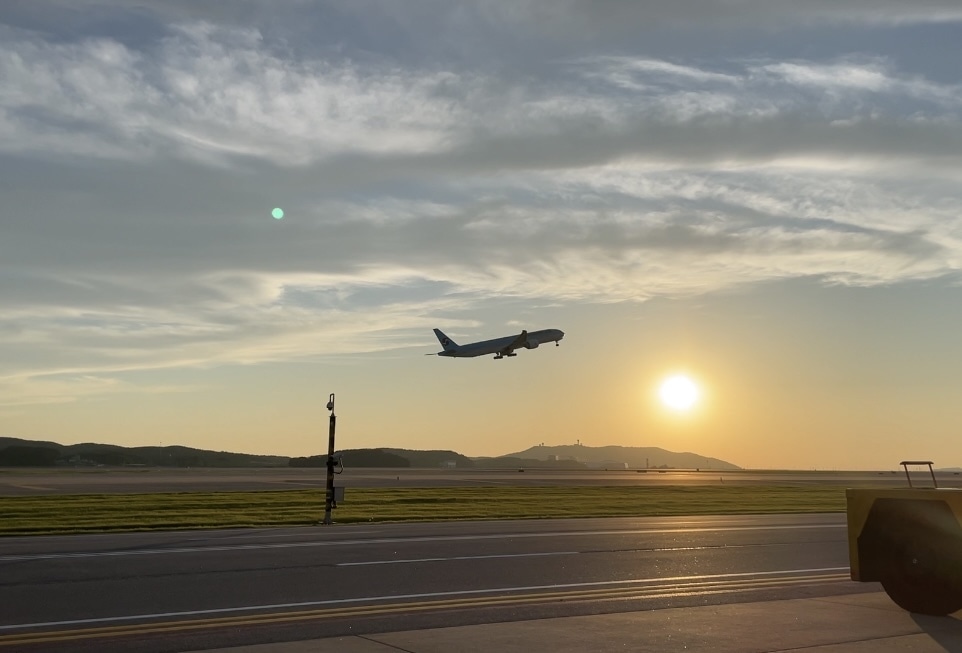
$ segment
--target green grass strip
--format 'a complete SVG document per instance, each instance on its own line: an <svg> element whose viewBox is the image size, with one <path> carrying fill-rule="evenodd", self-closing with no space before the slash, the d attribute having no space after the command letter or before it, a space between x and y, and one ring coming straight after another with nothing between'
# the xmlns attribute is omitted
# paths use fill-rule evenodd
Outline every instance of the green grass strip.
<svg viewBox="0 0 962 653"><path fill-rule="evenodd" d="M344 501L332 512L336 523L407 521L518 519L831 512L845 512L845 487L825 486L698 486L606 487L512 487L347 489ZM322 490L301 490L238 492L63 495L50 496L0 497L0 535L14 535L158 530L296 526L317 524L324 516L324 494Z"/></svg>

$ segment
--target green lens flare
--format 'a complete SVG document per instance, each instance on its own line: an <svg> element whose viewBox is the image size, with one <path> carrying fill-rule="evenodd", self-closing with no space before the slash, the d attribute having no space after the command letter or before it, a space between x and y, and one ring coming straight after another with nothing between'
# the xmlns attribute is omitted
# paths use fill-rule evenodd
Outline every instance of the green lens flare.
<svg viewBox="0 0 962 653"><path fill-rule="evenodd" d="M271 213L273 217L274 218L278 220L282 219L284 216L284 211L280 208L274 208Z"/></svg>

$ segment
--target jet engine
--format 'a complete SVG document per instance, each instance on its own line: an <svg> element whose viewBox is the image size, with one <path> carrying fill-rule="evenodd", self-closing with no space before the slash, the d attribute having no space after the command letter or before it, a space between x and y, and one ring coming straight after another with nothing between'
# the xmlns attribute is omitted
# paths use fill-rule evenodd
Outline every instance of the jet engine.
<svg viewBox="0 0 962 653"><path fill-rule="evenodd" d="M534 349L538 347L540 343L537 340L529 338L526 341L524 346L528 349Z"/></svg>

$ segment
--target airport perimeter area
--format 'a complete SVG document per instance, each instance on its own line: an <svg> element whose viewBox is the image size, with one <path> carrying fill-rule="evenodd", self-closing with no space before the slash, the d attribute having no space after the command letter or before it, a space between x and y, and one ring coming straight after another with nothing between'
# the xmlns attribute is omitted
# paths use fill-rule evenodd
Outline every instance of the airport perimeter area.
<svg viewBox="0 0 962 653"><path fill-rule="evenodd" d="M558 470L378 469L350 468L334 478L340 494L333 519L340 523L407 521L654 516L679 515L840 512L845 508L845 487L905 484L904 476L890 472L811 472L680 470ZM60 534L176 529L304 526L316 523L324 506L325 470L280 468L243 469L83 468L0 469L0 535ZM942 484L959 483L959 476L943 473Z"/></svg>
<svg viewBox="0 0 962 653"><path fill-rule="evenodd" d="M348 468L336 477L336 484L348 488L438 487L624 486L705 485L729 486L736 485L801 487L819 485L844 486L882 486L901 487L907 485L904 473L899 469L867 471L805 470L715 470L709 469L589 470L499 469ZM62 494L280 490L324 487L326 470L319 468L210 468L79 467L75 468L0 468L0 496L29 496ZM941 487L962 487L962 473L943 471L936 474Z"/></svg>
<svg viewBox="0 0 962 653"><path fill-rule="evenodd" d="M912 615L897 608L882 591L821 598L731 604L490 624L274 644L266 644L214 650L209 653L491 653L528 653L546 651L553 653L677 653L957 653L962 650L962 621L957 617L940 618Z"/></svg>
<svg viewBox="0 0 962 653"><path fill-rule="evenodd" d="M850 582L846 566L844 514L798 516L544 520L537 523L340 524L333 527L127 534L7 539L8 557L40 572L50 564L65 565L67 588L79 592L85 583L107 583L122 594L95 592L106 600L90 620L65 608L62 618L50 613L46 585L27 576L2 591L8 606L38 600L36 616L24 615L0 641L30 643L30 650L56 650L55 637L65 637L83 650L133 651L148 642L151 651L231 651L235 653L384 653L585 651L815 653L962 652L962 623L957 614L942 618L913 615L896 606L877 584ZM725 472L722 476L694 470L655 472L550 472L358 469L338 480L349 489L603 487L789 489L853 486L904 487L905 476L888 472ZM322 470L155 470L33 471L0 474L0 495L53 497L86 493L217 492L323 488ZM331 603L324 579L335 570L345 605L393 611L395 622L365 624L365 617L335 616L333 607L320 610L330 626L303 624L303 631L271 639L264 623L304 618L289 608L306 596L315 604ZM448 605L425 620L403 616L416 607L400 600L378 607L389 593L432 592L442 589ZM228 646L229 630L194 631L190 621L206 613L229 614L237 610L237 640ZM504 604L460 607L458 595L496 591L491 583L508 591ZM179 639L152 638L151 620L161 618ZM195 616L163 616L189 606L188 595L200 601ZM557 593L545 583L573 583L584 588ZM958 485L958 475L942 472L939 485ZM116 637L90 639L89 627L107 634L116 628ZM656 596L661 582L678 584L669 595ZM596 588L634 584L608 596ZM452 587L430 581L451 574ZM521 590L538 603L523 608ZM258 581L275 596L252 589ZM63 625L31 627L49 619ZM155 613L134 609L138 600ZM414 591L414 577L427 584Z"/></svg>

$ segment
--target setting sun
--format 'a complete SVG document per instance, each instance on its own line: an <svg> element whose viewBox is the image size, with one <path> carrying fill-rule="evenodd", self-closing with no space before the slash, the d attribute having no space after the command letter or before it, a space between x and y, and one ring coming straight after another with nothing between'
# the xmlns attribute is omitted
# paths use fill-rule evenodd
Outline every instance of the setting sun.
<svg viewBox="0 0 962 653"><path fill-rule="evenodd" d="M700 393L697 385L686 375L673 375L662 382L659 388L659 397L666 406L677 411L686 411L691 409L697 401Z"/></svg>

